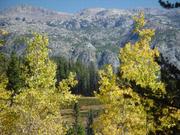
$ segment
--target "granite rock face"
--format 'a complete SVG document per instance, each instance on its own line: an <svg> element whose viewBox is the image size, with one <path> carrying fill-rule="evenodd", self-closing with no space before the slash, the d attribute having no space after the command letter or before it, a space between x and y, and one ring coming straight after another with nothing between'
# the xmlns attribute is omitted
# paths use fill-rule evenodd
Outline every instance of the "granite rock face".
<svg viewBox="0 0 180 135"><path fill-rule="evenodd" d="M63 56L67 58L75 61L79 60L87 64L93 61L99 68L105 64L112 64L115 68L120 64L118 58L119 48L123 47L126 42L131 41L135 41L137 38L137 36L132 34L133 24L132 17L137 14L141 11L143 11L148 22L146 27L156 29L156 35L153 40L152 47L156 46L162 54L167 63L174 65L178 69L180 70L180 10L178 9L169 10L151 9L135 9L129 10L111 9L97 8L89 9L85 9L79 12L73 14L65 13L58 12L30 6L19 6L7 9L0 12L0 28L5 29L11 33L7 38L7 44L5 48L1 48L1 51L8 53L14 48L19 54L23 54L25 47L21 41L19 37L28 36L32 31L35 32L45 33L49 37L50 41L49 45L50 51L50 56Z"/></svg>

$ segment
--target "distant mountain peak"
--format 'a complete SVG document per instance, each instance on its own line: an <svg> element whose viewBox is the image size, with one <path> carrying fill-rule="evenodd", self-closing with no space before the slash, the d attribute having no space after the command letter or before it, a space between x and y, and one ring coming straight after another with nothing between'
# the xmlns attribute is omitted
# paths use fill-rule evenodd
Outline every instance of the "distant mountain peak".
<svg viewBox="0 0 180 135"><path fill-rule="evenodd" d="M12 33L7 43L8 43L6 51L10 50L10 46L12 46L12 39L17 39L17 37L22 36L28 34L32 31L43 33L47 33L50 42L49 46L51 50L50 56L64 56L73 59L74 61L79 60L85 63L90 63L88 62L94 61L99 67L104 64L113 64L116 68L119 63L118 56L117 55L119 48L124 46L127 42L136 40L136 37L132 34L131 34L133 26L133 16L138 14L141 11L143 11L148 22L146 27L156 29L156 35L153 43L158 47L164 58L167 58L168 61L179 69L180 69L180 41L180 10L164 10L153 8L125 9L116 9L94 8L88 8L72 14L59 12L46 9L29 5L22 5L13 7L0 12L0 27ZM17 51L22 53L22 48L20 43L17 43Z"/></svg>
<svg viewBox="0 0 180 135"><path fill-rule="evenodd" d="M103 8L87 8L82 10L78 13L81 15L95 15L99 12L107 9Z"/></svg>
<svg viewBox="0 0 180 135"><path fill-rule="evenodd" d="M51 15L59 15L57 14L62 15L71 15L71 14L63 12L60 12L49 9L44 8L31 5L25 4L21 4L23 5L19 5L12 7L8 8L2 11L2 13L7 14L12 14L16 13L17 15L17 13L24 14L31 14L35 13L36 14Z"/></svg>

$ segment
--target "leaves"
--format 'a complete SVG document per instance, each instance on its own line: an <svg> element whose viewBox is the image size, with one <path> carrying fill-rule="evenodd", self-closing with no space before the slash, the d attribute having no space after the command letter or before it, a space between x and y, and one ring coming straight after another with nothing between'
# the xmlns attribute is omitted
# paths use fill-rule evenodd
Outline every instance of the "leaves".
<svg viewBox="0 0 180 135"><path fill-rule="evenodd" d="M161 81L161 76L160 67L154 59L160 55L157 48L152 49L150 46L151 41L155 33L153 29L145 29L144 27L146 23L145 18L143 12L138 16L134 17L134 23L135 27L134 32L139 36L138 40L133 44L128 42L123 49L121 47L119 57L121 62L120 69L121 74L117 76L114 74L111 66L107 66L107 68L99 71L100 79L99 83L100 85L100 93L96 95L102 103L104 103L106 107L105 108L104 113L101 114L97 120L94 125L95 134L100 135L102 134L107 135L111 134L114 135L121 135L127 133L137 135L148 134L150 130L151 132L155 132L155 130L161 130L173 127L177 124L177 120L179 116L178 110L171 111L172 109L165 107L157 106L157 104L153 98L153 96L159 99L163 97L166 93L165 86ZM138 87L145 91L140 91L141 97L137 92ZM154 109L161 115L155 114ZM159 121L160 125L157 125L157 121ZM134 87L131 86L132 83Z"/></svg>
<svg viewBox="0 0 180 135"><path fill-rule="evenodd" d="M25 72L26 84L27 85L30 87L39 88L37 87L46 88L55 87L55 82L56 82L55 78L56 70L56 66L48 57L48 47L47 49L48 43L48 38L39 34L35 33L34 34L34 38L30 40L27 41L27 45L25 60L26 64L24 68Z"/></svg>
<svg viewBox="0 0 180 135"><path fill-rule="evenodd" d="M48 57L48 38L39 34L34 33L32 39L27 40L27 46L23 68L23 77L25 81L25 85L22 89L16 88L20 92L14 96L14 104L10 106L9 103L11 93L6 90L7 83L6 78L2 78L2 80L0 83L0 121L1 119L0 126L1 127L0 132L3 134L29 134L33 135L42 134L50 134L57 135L62 134L60 135L66 134L66 131L62 124L62 120L60 112L61 105L66 105L76 101L76 96L72 95L69 90L77 84L77 82L75 79L75 74L70 73L69 77L61 82L59 87L57 90L55 86L56 81L55 78L56 70L56 66Z"/></svg>
<svg viewBox="0 0 180 135"><path fill-rule="evenodd" d="M140 98L138 94L132 91L131 87L129 87L123 86L119 87L117 76L113 73L113 69L109 64L104 70L100 70L99 72L100 76L100 80L99 82L100 86L99 91L100 89L100 93L95 95L97 96L102 103L104 103L105 107L104 113L100 115L98 119L95 122L94 126L95 134L99 135L103 134L104 135L110 135L108 134L117 135L121 135L126 132L128 132L128 134L136 135L140 134L140 135L146 131L146 114L143 107L140 103Z"/></svg>
<svg viewBox="0 0 180 135"><path fill-rule="evenodd" d="M141 13L138 17L134 17L135 25L135 32L139 35L139 39L135 44L127 43L124 48L121 48L119 57L121 61L120 71L121 71L123 79L124 78L133 81L138 85L139 85L144 88L148 88L148 87L152 89L154 93L158 93L162 94L165 93L165 88L164 84L160 81L161 74L160 73L160 67L156 61L155 62L155 58L159 56L159 52L158 52L157 48L153 49L150 48L150 43L154 34L154 30L150 29L144 29L143 27L146 23L144 19L144 15Z"/></svg>
<svg viewBox="0 0 180 135"><path fill-rule="evenodd" d="M3 38L1 39L0 40L0 47L4 45L5 43L5 41L3 37L7 36L8 34L8 32L6 30L0 29L0 38Z"/></svg>

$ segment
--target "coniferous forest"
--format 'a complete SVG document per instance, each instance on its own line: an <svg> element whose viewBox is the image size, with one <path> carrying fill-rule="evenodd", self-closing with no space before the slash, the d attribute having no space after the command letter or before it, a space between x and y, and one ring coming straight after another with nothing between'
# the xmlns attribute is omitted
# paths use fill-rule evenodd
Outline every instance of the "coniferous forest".
<svg viewBox="0 0 180 135"><path fill-rule="evenodd" d="M165 62L166 61L156 46L152 47L151 45L156 34L156 30L152 28L147 27L146 15L142 12L139 13L131 18L134 27L131 33L138 38L134 41L128 41L119 49L118 56L120 64L117 68L110 64L106 64L100 67L97 66L96 63L92 62L86 64L80 60L75 61L61 56L50 56L49 39L47 35L43 33L32 32L30 35L24 35L21 41L25 46L25 51L20 55L15 46L9 54L3 52L3 48L7 46L8 38L12 31L0 29L0 112L0 134L3 135L179 135L180 131L180 78L179 80L180 71L174 66Z"/></svg>

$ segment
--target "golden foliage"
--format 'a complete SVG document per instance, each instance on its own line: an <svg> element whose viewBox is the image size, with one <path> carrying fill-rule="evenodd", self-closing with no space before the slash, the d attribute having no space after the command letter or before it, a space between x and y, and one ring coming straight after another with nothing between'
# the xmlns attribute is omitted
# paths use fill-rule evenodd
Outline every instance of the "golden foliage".
<svg viewBox="0 0 180 135"><path fill-rule="evenodd" d="M121 135L127 133L131 135L141 135L146 132L146 114L143 107L140 102L140 98L139 95L132 90L131 87L120 87L117 80L118 80L116 76L113 74L113 70L111 66L109 64L105 70L101 70L99 71L100 77L100 82L99 80L100 88L100 93L95 95L98 97L101 102L105 104L105 108L104 112L95 122L94 126L95 134L100 135Z"/></svg>
<svg viewBox="0 0 180 135"><path fill-rule="evenodd" d="M0 101L0 133L3 134L12 134L16 135L23 134L28 134L35 135L40 134L57 135L61 135L66 134L66 130L63 126L60 111L61 106L65 104L69 104L76 101L76 96L73 95L68 91L78 83L75 79L75 74L71 73L67 79L63 80L60 84L58 89L55 88L55 82L56 66L48 57L48 38L39 34L35 33L33 35L33 39L27 41L27 49L25 57L24 73L23 76L25 80L26 84L25 88L21 89L20 93L14 97L14 102L11 106L8 104L9 96L9 92L5 89L6 85L6 81L0 82L0 98L2 97L5 102Z"/></svg>
<svg viewBox="0 0 180 135"><path fill-rule="evenodd" d="M6 30L0 29L0 37L7 36L8 34L8 32ZM3 39L0 39L0 46L2 46L6 43L5 42Z"/></svg>
<svg viewBox="0 0 180 135"><path fill-rule="evenodd" d="M144 14L142 13L138 16L134 17L134 22L135 26L134 33L138 35L138 41L133 44L128 42L123 49L121 47L119 56L121 64L120 65L120 69L121 73L120 78L113 74L113 70L111 66L108 66L105 70L99 71L100 77L100 82L99 80L100 88L100 93L95 95L106 105L104 113L99 117L94 125L94 130L97 135L121 135L125 134L136 135L142 135L147 134L149 130L154 131L155 129L154 124L153 117L147 113L154 104L153 99L145 99L141 97L134 91L129 82L133 82L143 88L149 88L151 92L159 97L166 93L165 86L161 81L160 67L154 59L159 56L158 48L151 49L150 43L155 33L153 29L145 29L144 27L146 23L144 18ZM121 82L117 80L121 80ZM121 83L124 81L125 83ZM170 121L166 119L168 122ZM144 103L141 102L144 101Z"/></svg>
<svg viewBox="0 0 180 135"><path fill-rule="evenodd" d="M119 59L120 57L121 63L120 70L122 74L122 78L129 79L127 80L135 81L136 84L142 86L140 87L146 88L148 87L152 89L154 93L158 94L157 93L161 94L165 93L165 88L164 84L160 81L160 75L161 77L160 71L160 67L156 61L155 62L155 58L159 56L158 48L152 49L151 50L150 43L155 33L153 29L147 29L143 28L145 24L144 15L142 12L139 17L134 17L135 25L135 33L139 35L139 39L135 44L127 43L124 48L123 47L120 51Z"/></svg>

